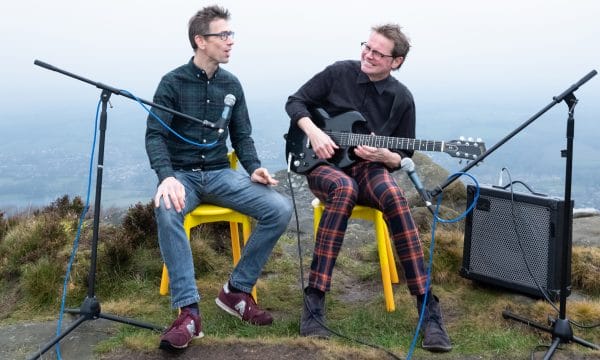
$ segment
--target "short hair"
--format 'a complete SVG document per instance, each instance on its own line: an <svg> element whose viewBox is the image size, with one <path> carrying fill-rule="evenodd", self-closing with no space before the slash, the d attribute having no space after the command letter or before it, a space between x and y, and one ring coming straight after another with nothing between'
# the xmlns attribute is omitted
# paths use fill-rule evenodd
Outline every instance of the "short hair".
<svg viewBox="0 0 600 360"><path fill-rule="evenodd" d="M188 23L188 34L190 43L193 49L196 50L197 46L195 42L195 36L205 34L210 31L210 23L217 19L229 20L230 14L228 10L222 7L216 5L212 5L203 8L197 12L194 16L191 17Z"/></svg>
<svg viewBox="0 0 600 360"><path fill-rule="evenodd" d="M401 31L401 27L396 24L385 24L372 27L372 31L376 32L393 41L394 45L391 55L394 57L401 57L406 58L407 55L410 49L410 43L408 37Z"/></svg>

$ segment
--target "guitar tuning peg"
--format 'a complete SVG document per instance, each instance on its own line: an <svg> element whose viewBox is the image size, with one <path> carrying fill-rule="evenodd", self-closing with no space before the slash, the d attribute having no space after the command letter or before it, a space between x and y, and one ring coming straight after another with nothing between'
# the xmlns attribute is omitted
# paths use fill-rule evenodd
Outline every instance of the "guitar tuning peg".
<svg viewBox="0 0 600 360"><path fill-rule="evenodd" d="M477 137L476 142L481 143L483 141L482 138L478 138Z"/></svg>
<svg viewBox="0 0 600 360"><path fill-rule="evenodd" d="M474 139L471 137L470 136L467 140L470 142L473 142Z"/></svg>
<svg viewBox="0 0 600 360"><path fill-rule="evenodd" d="M465 137L464 136L460 136L459 139L460 141L464 141L465 139Z"/></svg>

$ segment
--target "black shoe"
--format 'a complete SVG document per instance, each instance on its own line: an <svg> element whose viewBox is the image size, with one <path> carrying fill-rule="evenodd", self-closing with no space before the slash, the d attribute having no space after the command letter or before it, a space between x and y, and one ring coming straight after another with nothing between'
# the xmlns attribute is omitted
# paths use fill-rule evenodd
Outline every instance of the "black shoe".
<svg viewBox="0 0 600 360"><path fill-rule="evenodd" d="M432 298L428 303L423 316L422 329L423 333L422 348L432 352L451 352L452 346L444 325L439 300L436 296L429 294ZM421 309L421 306L419 306L419 313Z"/></svg>
<svg viewBox="0 0 600 360"><path fill-rule="evenodd" d="M325 322L325 295L323 292L315 291L307 287L304 292L303 307L303 312L301 317L300 330L300 336L313 337L327 339L330 337L330 332L324 328Z"/></svg>

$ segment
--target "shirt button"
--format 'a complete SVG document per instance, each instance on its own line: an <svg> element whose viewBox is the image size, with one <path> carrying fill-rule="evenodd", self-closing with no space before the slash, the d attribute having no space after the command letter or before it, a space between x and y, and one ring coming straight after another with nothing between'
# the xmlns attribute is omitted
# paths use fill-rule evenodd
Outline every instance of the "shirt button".
<svg viewBox="0 0 600 360"><path fill-rule="evenodd" d="M205 139L203 139L202 142L205 143L208 141Z"/></svg>
<svg viewBox="0 0 600 360"><path fill-rule="evenodd" d="M208 99L207 98L206 103L210 103L210 100Z"/></svg>
<svg viewBox="0 0 600 360"><path fill-rule="evenodd" d="M201 155L201 158L204 159L205 159L205 155Z"/></svg>

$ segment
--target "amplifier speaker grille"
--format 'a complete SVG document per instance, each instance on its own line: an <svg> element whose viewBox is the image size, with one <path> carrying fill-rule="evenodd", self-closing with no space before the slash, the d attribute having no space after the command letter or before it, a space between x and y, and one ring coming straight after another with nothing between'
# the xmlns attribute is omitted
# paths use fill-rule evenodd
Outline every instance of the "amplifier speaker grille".
<svg viewBox="0 0 600 360"><path fill-rule="evenodd" d="M481 186L477 206L468 214L465 225L463 264L460 273L466 278L503 287L537 297L543 296L537 284L543 288L553 300L557 299L560 291L560 269L562 258L562 242L564 227L564 200L556 198L514 192L514 205L509 191L499 188ZM470 184L467 188L468 203L472 203L476 188ZM571 236L568 236L569 250L568 279L570 288L570 258Z"/></svg>

